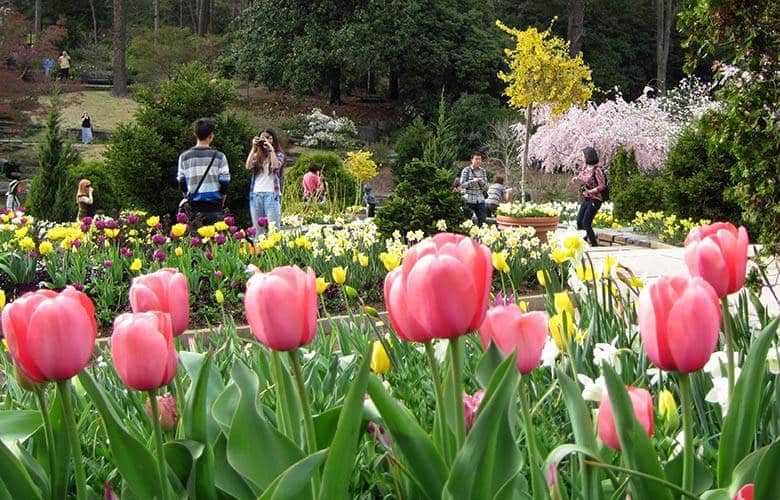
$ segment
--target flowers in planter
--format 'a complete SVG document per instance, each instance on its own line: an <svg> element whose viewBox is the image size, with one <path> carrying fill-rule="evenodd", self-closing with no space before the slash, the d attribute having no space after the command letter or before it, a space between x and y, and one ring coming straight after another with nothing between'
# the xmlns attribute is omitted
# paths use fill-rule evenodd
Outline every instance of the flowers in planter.
<svg viewBox="0 0 780 500"><path fill-rule="evenodd" d="M497 215L517 218L530 217L558 217L560 214L560 210L549 203L537 204L528 202L524 203L520 202L513 202L509 203L503 203L498 206Z"/></svg>

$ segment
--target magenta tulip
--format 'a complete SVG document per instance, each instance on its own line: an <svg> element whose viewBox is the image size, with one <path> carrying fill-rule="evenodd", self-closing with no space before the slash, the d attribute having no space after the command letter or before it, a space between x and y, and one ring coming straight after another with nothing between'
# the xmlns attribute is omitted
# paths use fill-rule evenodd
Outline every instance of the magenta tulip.
<svg viewBox="0 0 780 500"><path fill-rule="evenodd" d="M173 378L176 372L177 360L177 353L174 347L171 318L169 314L157 311L136 313L125 313L115 318L111 343L111 351L116 371L125 384L136 390L143 391L153 390L168 384Z"/></svg>
<svg viewBox="0 0 780 500"><path fill-rule="evenodd" d="M401 265L387 275L384 286L386 303L392 324L400 337L409 341L426 342L434 338L456 338L466 333L477 330L484 319L488 305L493 269L490 252L486 247L469 238L449 233L440 233L433 237L422 241L409 249Z"/></svg>
<svg viewBox="0 0 780 500"><path fill-rule="evenodd" d="M701 277L711 284L720 298L740 290L744 285L746 278L746 270L749 239L746 229L741 226L738 230L733 224L726 222L721 222L695 228L687 236L685 242L685 260L691 275Z"/></svg>
<svg viewBox="0 0 780 500"><path fill-rule="evenodd" d="M549 335L547 315L538 311L525 313L515 304L494 307L488 310L486 317L479 330L483 348L487 349L491 341L495 343L499 350L507 356L516 350L517 354L516 367L521 374L527 374L534 370L540 364L542 351L546 340Z"/></svg>
<svg viewBox="0 0 780 500"><path fill-rule="evenodd" d="M465 426L467 431L472 428L477 414L485 395L485 390L480 389L472 395L466 394L463 395L463 402Z"/></svg>
<svg viewBox="0 0 780 500"><path fill-rule="evenodd" d="M189 327L189 289L187 279L185 275L172 268L164 268L152 273L137 277L133 279L129 294L129 300L133 312L160 311L170 314L172 323L174 336L180 335Z"/></svg>
<svg viewBox="0 0 780 500"><path fill-rule="evenodd" d="M94 306L86 295L71 286L59 293L49 290L43 290L27 293L2 309L2 328L12 357L19 369L33 382L60 381L69 379L80 372L90 361L96 340L97 330Z"/></svg>
<svg viewBox="0 0 780 500"><path fill-rule="evenodd" d="M268 273L256 272L247 283L244 304L246 317L253 333L258 340L275 351L289 351L309 343L314 339L317 329L317 300L316 277L313 270L308 268L306 272L295 266L277 267Z"/></svg>
<svg viewBox="0 0 780 500"><path fill-rule="evenodd" d="M714 289L702 278L678 276L674 277L662 277L642 290L639 300L638 321L643 347L650 361L656 366L664 370L688 373L701 370L709 359L718 341L721 306Z"/></svg>
<svg viewBox="0 0 780 500"><path fill-rule="evenodd" d="M753 500L754 496L754 483L750 483L743 486L737 493L734 498L734 500Z"/></svg>
<svg viewBox="0 0 780 500"><path fill-rule="evenodd" d="M654 417L652 396L647 390L630 386L626 388L633 408L634 414L640 424L645 430L648 436L652 436ZM600 404L598 418L598 434L601 440L609 447L615 450L620 450L621 448L613 416L609 395L606 392L602 397Z"/></svg>

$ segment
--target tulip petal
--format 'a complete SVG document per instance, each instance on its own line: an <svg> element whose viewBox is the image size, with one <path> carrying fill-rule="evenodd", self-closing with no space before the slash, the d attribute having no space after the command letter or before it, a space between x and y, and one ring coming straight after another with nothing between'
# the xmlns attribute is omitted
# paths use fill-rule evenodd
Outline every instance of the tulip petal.
<svg viewBox="0 0 780 500"><path fill-rule="evenodd" d="M159 325L150 317L144 317L139 314L128 314L121 315L115 319L114 330L111 341L112 356L116 370L122 380L131 388L142 391L155 389L167 383L166 376L170 374L172 349L164 334L158 329ZM173 362L175 367L175 358Z"/></svg>
<svg viewBox="0 0 780 500"><path fill-rule="evenodd" d="M717 343L720 323L720 308L717 296L711 286L699 278L694 278L697 282L687 289L675 302L670 309L668 319L668 327L666 335L668 344L672 347L671 354L676 370L685 373L695 372L702 369L709 359Z"/></svg>

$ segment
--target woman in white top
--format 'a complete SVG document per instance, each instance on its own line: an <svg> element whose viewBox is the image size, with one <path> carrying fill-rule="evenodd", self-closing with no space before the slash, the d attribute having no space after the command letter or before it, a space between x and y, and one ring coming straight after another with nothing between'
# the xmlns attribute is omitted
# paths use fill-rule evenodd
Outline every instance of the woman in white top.
<svg viewBox="0 0 780 500"><path fill-rule="evenodd" d="M261 218L265 218L269 223L273 222L278 230L281 225L281 184L280 180L284 159L284 155L279 148L275 135L271 130L263 130L252 142L252 148L246 160L245 168L252 171L252 178L250 182L250 214L254 228L259 234L266 229L259 222Z"/></svg>

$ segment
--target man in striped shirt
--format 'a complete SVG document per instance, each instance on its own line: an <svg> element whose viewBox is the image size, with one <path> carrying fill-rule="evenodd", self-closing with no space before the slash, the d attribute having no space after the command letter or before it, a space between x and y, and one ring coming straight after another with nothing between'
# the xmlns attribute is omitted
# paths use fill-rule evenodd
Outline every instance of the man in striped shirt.
<svg viewBox="0 0 780 500"><path fill-rule="evenodd" d="M209 225L223 219L224 215L223 208L230 176L227 159L223 153L210 147L214 137L214 121L208 118L201 118L194 122L193 127L197 145L180 154L178 164L177 179L182 191L189 199L195 225Z"/></svg>
<svg viewBox="0 0 780 500"><path fill-rule="evenodd" d="M486 221L486 211L484 191L487 189L487 180L486 171L481 167L482 159L482 154L479 152L473 152L471 159L471 164L462 170L460 178L460 187L464 193L464 197L468 206L474 213L477 219L477 225L480 226Z"/></svg>

